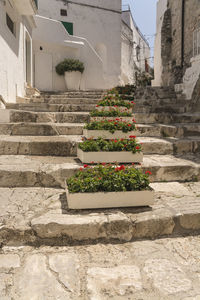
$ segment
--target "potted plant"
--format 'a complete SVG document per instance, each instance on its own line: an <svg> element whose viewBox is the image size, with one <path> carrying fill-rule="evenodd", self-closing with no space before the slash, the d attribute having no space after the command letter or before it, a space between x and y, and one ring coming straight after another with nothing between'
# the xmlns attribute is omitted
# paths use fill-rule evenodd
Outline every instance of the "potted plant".
<svg viewBox="0 0 200 300"><path fill-rule="evenodd" d="M131 163L136 162L138 163L143 161L143 155L141 152L142 149L141 144L136 141L135 136L129 136L130 139L119 139L105 140L99 137L97 140L89 139L85 141L83 137L83 142L79 143L77 151L77 156L81 161L83 163L90 163L91 161L94 163L103 163L101 162L110 163L116 162L121 163Z"/></svg>
<svg viewBox="0 0 200 300"><path fill-rule="evenodd" d="M67 179L66 193L67 197L68 207L71 209L82 209L118 207L146 206L153 205L154 192L149 185L149 180L148 175L152 173L148 171L144 175L140 170L133 167L128 167L116 165L115 166L103 164L90 168L87 164L82 168L73 176Z"/></svg>
<svg viewBox="0 0 200 300"><path fill-rule="evenodd" d="M80 61L76 59L66 59L60 63L56 66L56 71L58 75L64 75L66 84L68 90L78 90L80 89L81 75L83 73L84 69L84 64Z"/></svg>
<svg viewBox="0 0 200 300"><path fill-rule="evenodd" d="M107 119L99 121L100 120L90 122L85 125L83 130L83 134L87 139L91 138L96 139L100 137L104 138L105 139L112 139L114 138L119 139L123 138L128 139L130 135L134 136L137 135L136 127L135 123L136 123L134 119L131 120L133 121L125 121L118 118L108 120Z"/></svg>

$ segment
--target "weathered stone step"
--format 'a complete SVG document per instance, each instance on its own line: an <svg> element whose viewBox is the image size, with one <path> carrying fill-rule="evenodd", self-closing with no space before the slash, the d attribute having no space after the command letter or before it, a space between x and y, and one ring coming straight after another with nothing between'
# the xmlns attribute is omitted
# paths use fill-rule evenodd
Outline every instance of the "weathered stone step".
<svg viewBox="0 0 200 300"><path fill-rule="evenodd" d="M6 105L7 110L8 109L20 110L24 111L43 112L88 112L94 110L96 106L96 104L57 104L37 103L31 104L33 103L23 104L14 103L10 103Z"/></svg>
<svg viewBox="0 0 200 300"><path fill-rule="evenodd" d="M0 155L39 155L62 156L77 156L77 145L81 140L81 136L70 136L72 135L64 136L55 136L51 137L47 136L7 136L3 135L5 136L0 136Z"/></svg>
<svg viewBox="0 0 200 300"><path fill-rule="evenodd" d="M43 187L65 187L65 179L75 173L74 172L80 168L81 164L77 158L44 156L4 155L0 155L0 187L34 187L38 186ZM192 181L200 180L200 157L190 155L189 157L187 156L178 158L171 155L145 155L141 168L145 171L150 171L153 173L150 177L151 182L169 181Z"/></svg>
<svg viewBox="0 0 200 300"><path fill-rule="evenodd" d="M0 135L11 135L34 136L46 136L69 135L82 135L83 131L84 123L25 123L0 123ZM172 125L156 124L137 124L139 134L137 136L156 137L178 137L180 138L190 136L200 136L200 123L188 124L176 124Z"/></svg>
<svg viewBox="0 0 200 300"><path fill-rule="evenodd" d="M77 144L81 142L81 136L69 135L65 136L12 136L1 135L0 138L0 155L40 155L63 156L77 156ZM157 154L161 155L170 154L175 154L173 155L188 153L200 153L200 137L191 137L182 139L172 138L162 139L164 138L146 137L138 137L137 140L142 143L142 150L144 154Z"/></svg>
<svg viewBox="0 0 200 300"><path fill-rule="evenodd" d="M184 183L173 182L169 183L156 183L150 184L155 191L155 204L148 208L136 207L138 208L92 210L78 211L72 211L68 210L66 197L64 189L59 189L39 188L35 187L29 188L0 188L1 201L0 202L0 209L2 213L2 224L0 228L0 237L1 245L20 246L29 244L32 245L49 245L58 246L75 244L92 243L97 240L109 243L135 240L140 239L147 239L158 238L164 236L188 235L200 232L200 218L199 183ZM9 258L18 258L18 256L10 254ZM12 207L16 205L18 205L17 212Z"/></svg>
<svg viewBox="0 0 200 300"><path fill-rule="evenodd" d="M23 123L0 123L0 135L24 136L50 136L69 135L82 135L83 131L84 123L25 123L21 122Z"/></svg>
<svg viewBox="0 0 200 300"><path fill-rule="evenodd" d="M17 104L22 105L30 104L31 105L36 105L41 104L45 105L50 104L60 104L58 105L64 104L62 105L69 104L73 104L78 105L83 104L87 105L88 104L95 105L97 104L99 100L97 97L96 99L90 98L60 98L54 99L44 98L40 97L40 98L27 99L25 102L25 100L17 103Z"/></svg>
<svg viewBox="0 0 200 300"><path fill-rule="evenodd" d="M181 114L161 113L148 113L150 114L142 113L134 113L134 116L137 123L151 124L156 123L168 124L179 123L200 123L200 113L187 113Z"/></svg>
<svg viewBox="0 0 200 300"><path fill-rule="evenodd" d="M25 122L46 123L73 123L84 123L88 121L89 121L89 112L31 112L14 110L10 110L10 122L17 122L17 123L21 122Z"/></svg>
<svg viewBox="0 0 200 300"><path fill-rule="evenodd" d="M14 110L9 110L10 117L8 122L31 122L44 123L48 122L63 123L81 123L89 121L89 112L33 112ZM148 124L159 123L163 124L186 123L200 123L200 113L190 113L180 114L158 113L160 114L152 113L134 113L134 116L138 124Z"/></svg>
<svg viewBox="0 0 200 300"><path fill-rule="evenodd" d="M135 113L183 113L187 112L187 107L180 107L179 105L175 106L159 106L161 107L151 106L135 105L133 111Z"/></svg>

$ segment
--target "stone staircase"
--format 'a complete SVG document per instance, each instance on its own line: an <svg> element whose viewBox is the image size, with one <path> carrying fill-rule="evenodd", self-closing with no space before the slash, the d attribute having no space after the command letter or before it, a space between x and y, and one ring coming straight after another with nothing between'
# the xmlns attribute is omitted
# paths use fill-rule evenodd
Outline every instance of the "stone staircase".
<svg viewBox="0 0 200 300"><path fill-rule="evenodd" d="M89 120L89 111L93 110L97 102L102 96L103 91L69 92L58 94L51 94L45 93L38 96L33 96L26 100L20 99L20 103L11 103L6 106L9 118L7 123L0 123L0 188L24 188L26 196L36 188L48 190L53 189L58 198L56 209L59 213L59 223L52 218L42 219L42 217L29 220L29 233L26 242L37 241L42 239L45 244L57 241L62 235L58 228L62 228L64 231L69 229L75 221L73 213L68 212L64 198L65 179L73 174L82 164L76 159L77 145L80 141L84 123ZM187 100L176 96L173 90L157 88L147 90L141 90L137 92L135 111L135 117L140 132L138 140L143 143L144 161L140 167L145 171L152 171L151 182L173 182L196 181L200 179L200 113L190 113ZM14 238L14 229L1 227L0 231L4 244L13 239L23 240L24 230L19 229L19 234ZM87 239L99 238L94 233L88 233ZM89 224L84 220L79 221L85 229ZM91 222L95 222L90 212ZM19 228L18 223L11 227ZM162 235L158 229L157 235ZM48 240L51 236L52 231L52 241ZM58 208L61 202L62 208ZM64 243L68 243L68 237ZM54 229L52 223L56 224ZM70 239L74 239L72 234Z"/></svg>

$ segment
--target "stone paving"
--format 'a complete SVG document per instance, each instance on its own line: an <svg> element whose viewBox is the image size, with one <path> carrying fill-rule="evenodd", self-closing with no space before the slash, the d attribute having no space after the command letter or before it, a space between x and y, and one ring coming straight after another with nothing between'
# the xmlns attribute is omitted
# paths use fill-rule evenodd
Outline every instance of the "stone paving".
<svg viewBox="0 0 200 300"><path fill-rule="evenodd" d="M101 244L70 247L43 247L37 248L27 247L3 247L0 252L0 300L62 300L66 299L75 300L152 300L200 300L200 236L185 238L181 237L172 239L163 239L152 241L143 241L121 244L107 245Z"/></svg>
<svg viewBox="0 0 200 300"><path fill-rule="evenodd" d="M75 211L68 210L66 198L64 189L56 189L36 187L32 188L0 188L0 244L15 245L22 245L26 244L33 245L66 245L90 241L102 240L105 242L109 242L113 240L120 241L129 241L142 238L146 239L169 235L200 233L200 182L181 183L175 182L169 182L167 183L153 183L152 186L156 192L155 195L155 204L149 208L132 208L114 209Z"/></svg>

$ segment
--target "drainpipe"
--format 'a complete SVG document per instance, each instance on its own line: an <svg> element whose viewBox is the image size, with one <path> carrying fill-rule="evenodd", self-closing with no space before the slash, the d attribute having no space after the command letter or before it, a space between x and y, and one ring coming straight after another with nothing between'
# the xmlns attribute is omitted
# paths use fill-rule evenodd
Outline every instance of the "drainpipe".
<svg viewBox="0 0 200 300"><path fill-rule="evenodd" d="M181 66L183 69L184 61L184 40L185 36L184 38L185 28L185 0L182 0L182 9L181 24Z"/></svg>

